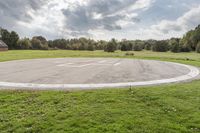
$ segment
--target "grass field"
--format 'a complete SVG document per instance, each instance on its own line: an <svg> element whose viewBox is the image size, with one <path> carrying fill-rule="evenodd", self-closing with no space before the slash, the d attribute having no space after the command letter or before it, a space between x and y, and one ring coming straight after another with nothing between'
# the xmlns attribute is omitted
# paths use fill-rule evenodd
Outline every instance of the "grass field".
<svg viewBox="0 0 200 133"><path fill-rule="evenodd" d="M128 52L124 52L118 51L114 53L109 53L102 51L81 51L61 50L47 51L31 50L20 50L16 51L12 51L4 52L0 52L0 61L7 61L14 60L27 59L46 58L54 58L73 57L101 57L110 58L108 57L117 58L130 58L149 59L160 60L178 62L187 64L191 64L196 66L200 66L200 54L196 53L181 53L161 52L153 52L149 51L137 52L135 50L134 54L136 55L132 56L128 56L124 55Z"/></svg>
<svg viewBox="0 0 200 133"><path fill-rule="evenodd" d="M104 132L115 133L133 133L131 132L153 133L157 132L164 133L182 132L189 133L187 132L195 133L200 132L200 80L189 83L186 83L167 85L152 87L128 88L122 89L110 89L87 91L64 92L56 91L0 91L0 132L59 132L85 133L89 132L94 133L100 133ZM12 51L0 53L0 61L5 61L23 59L44 58L67 57L106 57L129 58L152 59L177 62L196 66L200 66L200 54L194 53L157 53L145 51L141 52L134 52L136 56L125 56L125 52L105 53L101 51L90 52L86 51L67 51L60 50L56 51Z"/></svg>

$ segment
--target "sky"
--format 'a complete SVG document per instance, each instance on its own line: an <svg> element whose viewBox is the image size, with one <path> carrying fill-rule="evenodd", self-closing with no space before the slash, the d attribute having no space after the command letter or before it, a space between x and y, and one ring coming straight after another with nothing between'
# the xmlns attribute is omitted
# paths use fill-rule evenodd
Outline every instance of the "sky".
<svg viewBox="0 0 200 133"><path fill-rule="evenodd" d="M22 37L31 37L40 35L45 37L48 39L67 38L65 39L84 37L91 38L97 40L110 40L111 38L115 38L119 40L123 39L127 39L131 40L138 39L144 40L149 39L167 39L173 37L181 37L188 31L195 28L196 26L200 24L200 0L0 0L0 27L16 31Z"/></svg>

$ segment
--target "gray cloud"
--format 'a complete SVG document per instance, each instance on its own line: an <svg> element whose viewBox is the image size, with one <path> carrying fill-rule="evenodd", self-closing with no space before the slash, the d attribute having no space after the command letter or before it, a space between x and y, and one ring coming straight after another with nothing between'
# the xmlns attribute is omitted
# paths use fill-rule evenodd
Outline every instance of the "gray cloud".
<svg viewBox="0 0 200 133"><path fill-rule="evenodd" d="M20 21L29 22L33 19L28 13L28 11L32 10L34 11L39 10L41 6L47 2L46 0L45 2L42 0L25 0L27 1L21 0L0 0L0 14L1 18L0 25L6 27L6 28L10 27L14 27L16 25L16 21Z"/></svg>
<svg viewBox="0 0 200 133"><path fill-rule="evenodd" d="M137 0L89 0L87 4L84 5L76 4L76 7L71 9L72 8L67 8L62 10L64 15L65 15L66 19L65 25L67 29L78 32L87 32L88 30L97 29L105 29L110 31L115 30L119 30L123 28L120 24L117 23L118 21L123 20L135 22L139 22L140 20L134 16L130 17L127 17L129 12L125 11L128 9L132 6L134 5Z"/></svg>
<svg viewBox="0 0 200 133"><path fill-rule="evenodd" d="M53 39L63 37L78 37L82 36L93 37L97 38L100 37L105 38L103 37L123 36L123 37L127 36L128 31L134 31L139 30L136 28L142 26L143 22L139 23L141 18L144 20L140 14L147 11L151 6L154 0L0 0L0 26L9 30L14 30L18 32L22 37L26 36L31 37L35 35L41 35L45 36L50 39ZM137 26L133 24L138 23ZM131 34L128 35L132 36Z"/></svg>

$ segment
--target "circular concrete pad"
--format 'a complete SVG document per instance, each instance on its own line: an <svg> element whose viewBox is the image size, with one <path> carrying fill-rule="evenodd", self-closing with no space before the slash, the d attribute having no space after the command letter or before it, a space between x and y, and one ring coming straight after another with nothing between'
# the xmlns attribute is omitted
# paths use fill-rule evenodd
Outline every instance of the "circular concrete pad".
<svg viewBox="0 0 200 133"><path fill-rule="evenodd" d="M119 87L151 85L157 84L178 82L188 80L194 78L199 75L199 71L196 67L175 63L146 60L120 59L94 58L58 58L54 59L40 59L28 60L14 61L4 62L0 63L0 88L15 88L38 89L86 89L112 87Z"/></svg>

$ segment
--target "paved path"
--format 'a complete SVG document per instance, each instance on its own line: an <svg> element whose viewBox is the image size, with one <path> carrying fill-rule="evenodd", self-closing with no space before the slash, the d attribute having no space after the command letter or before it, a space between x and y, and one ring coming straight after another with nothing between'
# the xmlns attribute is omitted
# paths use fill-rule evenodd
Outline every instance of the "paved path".
<svg viewBox="0 0 200 133"><path fill-rule="evenodd" d="M74 89L88 89L110 87L125 87L130 86L153 85L158 84L178 82L187 80L191 80L199 75L199 69L191 66L174 63L165 62L157 61L144 60L122 59L93 58L59 58L57 59L40 59L28 60L14 61L4 62L0 63L0 88L4 89L6 88L17 89L15 88L38 89L67 89L65 90Z"/></svg>

